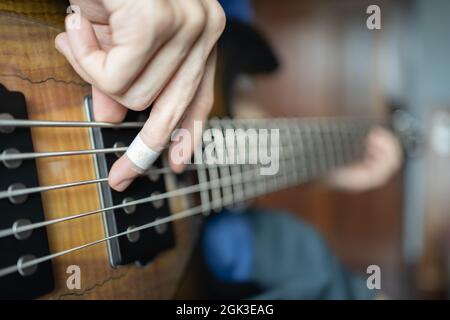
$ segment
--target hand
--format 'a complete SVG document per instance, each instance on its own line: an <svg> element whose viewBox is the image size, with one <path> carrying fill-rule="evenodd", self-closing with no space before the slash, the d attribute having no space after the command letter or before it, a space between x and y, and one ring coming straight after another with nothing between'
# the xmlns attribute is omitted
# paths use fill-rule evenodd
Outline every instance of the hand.
<svg viewBox="0 0 450 320"><path fill-rule="evenodd" d="M139 135L145 144L154 151L161 152L169 142L172 132L179 127L189 130L192 137L188 150L192 151L201 138L201 134L194 137L194 121L205 122L213 103L213 87L216 55L215 45L224 28L225 22L224 12L216 0L71 0L72 4L81 7L81 17L70 15L66 20L66 32L59 34L55 41L56 48L65 56L79 75L93 87L94 116L96 121L122 122L128 109L141 111L153 105L149 118ZM141 172L125 154L113 166L109 175L109 184L117 191L124 191ZM170 160L172 169L178 172L183 171L183 164ZM74 18L81 19L80 28L71 28ZM183 154L186 161L190 159L192 152ZM176 147L173 142L170 147Z"/></svg>
<svg viewBox="0 0 450 320"><path fill-rule="evenodd" d="M391 176L399 169L402 161L402 154L400 145L396 138L387 130L380 128L375 128L369 134L366 144L366 150L362 162L356 164L345 168L339 169L330 176L328 180L329 185L335 188L349 191L358 192L365 191L379 187L386 183Z"/></svg>

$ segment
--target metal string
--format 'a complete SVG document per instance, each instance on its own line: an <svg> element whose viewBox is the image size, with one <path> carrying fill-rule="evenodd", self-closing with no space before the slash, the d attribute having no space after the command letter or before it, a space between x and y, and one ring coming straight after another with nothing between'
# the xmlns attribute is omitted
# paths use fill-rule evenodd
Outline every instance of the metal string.
<svg viewBox="0 0 450 320"><path fill-rule="evenodd" d="M24 232L71 220L82 218L107 211L125 208L130 206L143 204L166 199L179 196L191 194L203 190L208 184L217 183L221 183L225 178L213 180L202 184L193 185L173 191L157 195L147 197L128 202L124 204L119 204L112 206L69 216L22 226L15 228L11 228L0 230L0 239L5 237ZM80 183L83 184L108 181L106 177L105 179L92 180ZM165 169L171 170L168 168L161 168L160 172L166 171L165 173L169 173ZM236 178L234 177L227 177L226 179ZM196 168L192 166L191 170ZM46 188L52 188L50 186Z"/></svg>
<svg viewBox="0 0 450 320"><path fill-rule="evenodd" d="M203 203L202 205L183 211L168 217L159 219L155 221L127 231L86 244L26 262L22 264L21 268L25 269L53 259L66 254L92 246L106 241L142 230L170 222L183 219L201 213L204 209ZM52 224L102 212L139 204L147 202L156 201L158 196L171 197L187 194L186 191L190 188L190 193L198 192L206 189L200 184L192 186L161 195L153 196L124 204L118 205L111 207L68 217L40 223L41 226ZM18 265L14 265L0 270L0 277L13 273L19 270ZM16 228L13 233L6 234L9 235L35 229L37 224ZM224 186L220 183L225 179L218 179L218 186L212 187L208 186L216 182L212 181L206 182L208 191L214 188L220 188ZM227 202L222 200L222 203L218 206L211 206L211 201L208 205L212 209L218 209L215 207L221 207L233 204L233 200ZM260 192L251 196L247 196L247 200L265 193ZM288 181L293 178L288 176L285 186L290 185L293 181ZM32 123L33 126L44 126L44 123ZM250 180L254 179L254 175L250 175ZM232 176L225 178L232 181ZM240 182L245 182L249 179L244 179ZM5 123L0 121L0 126ZM2 230L5 232L10 230Z"/></svg>
<svg viewBox="0 0 450 320"><path fill-rule="evenodd" d="M5 128L24 128L47 127L72 128L100 128L123 129L138 129L143 127L144 122L132 122L114 123L102 122L80 121L50 121L44 120L10 119L0 119L0 128L4 127Z"/></svg>
<svg viewBox="0 0 450 320"><path fill-rule="evenodd" d="M200 191L202 191L197 189L192 190L189 188L193 187L202 188L202 186L197 185L178 190L174 193L168 193L160 195L157 197L148 197L133 201L125 204L121 204L102 209L82 213L66 217L28 225L19 227L13 230L12 228L8 229L0 230L0 238L32 230L50 225L84 217L110 210L119 209L134 205L138 205L144 203L156 201L170 197L174 197ZM40 192L44 192L59 189L85 185L90 184L107 182L107 178L77 182L51 186L39 187L17 190L0 192L0 199ZM165 168L152 170L146 173L154 173L158 174L171 172L170 168ZM198 170L199 165L192 165L187 168L187 170ZM208 181L211 183L217 183L223 180L220 179ZM202 166L210 168L212 165L201 165ZM219 167L224 165L213 165ZM231 177L235 178L235 174Z"/></svg>
<svg viewBox="0 0 450 320"><path fill-rule="evenodd" d="M203 212L204 206L200 205L180 212L167 217L158 219L152 222L108 237L62 251L26 262L21 265L21 269L26 269L39 264L73 252L87 248L110 240L143 230L179 220L199 214ZM2 277L18 271L19 267L16 265L0 269L0 277ZM225 206L232 205L234 201L229 201L227 202L222 202L221 206L211 206L212 202L208 204L211 210L218 209ZM259 193L251 196L248 196L246 200L260 196L265 193ZM254 180L254 175L250 175L250 181ZM125 206L133 205L133 203L129 201ZM252 172L260 168L257 168L249 171ZM227 177L226 179L231 181L231 177ZM199 185L191 186L192 187L199 187ZM208 186L208 190L212 189ZM221 187L220 182L218 187ZM219 179L220 181L224 179ZM175 192L183 189L180 189ZM145 199L141 199L140 201Z"/></svg>
<svg viewBox="0 0 450 320"><path fill-rule="evenodd" d="M76 156L81 155L106 154L126 152L128 147L118 147L116 148L93 149L83 150L66 151L50 152L36 152L28 153L6 154L4 153L0 155L0 161L3 162L23 160L27 160L43 158L54 157Z"/></svg>

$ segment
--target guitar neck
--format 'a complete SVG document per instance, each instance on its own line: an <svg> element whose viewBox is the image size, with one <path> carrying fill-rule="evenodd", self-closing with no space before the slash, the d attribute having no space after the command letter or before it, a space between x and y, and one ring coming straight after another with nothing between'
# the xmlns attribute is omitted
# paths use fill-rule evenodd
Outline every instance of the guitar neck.
<svg viewBox="0 0 450 320"><path fill-rule="evenodd" d="M269 119L247 120L211 120L205 133L204 138L202 162L196 162L199 183L206 186L200 196L206 211L242 202L252 198L323 177L334 169L353 163L362 157L364 150L364 142L368 132L373 123L367 119L357 118L328 118L323 119Z"/></svg>

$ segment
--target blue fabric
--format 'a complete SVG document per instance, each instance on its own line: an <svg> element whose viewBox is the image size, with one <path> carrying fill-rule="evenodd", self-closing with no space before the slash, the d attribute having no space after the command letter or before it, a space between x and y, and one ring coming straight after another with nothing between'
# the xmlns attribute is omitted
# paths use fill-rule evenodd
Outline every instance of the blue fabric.
<svg viewBox="0 0 450 320"><path fill-rule="evenodd" d="M238 214L227 210L210 219L204 228L203 245L203 251L206 262L209 268L216 277L228 283L252 283L261 288L261 292L253 298L262 299L372 299L377 292L368 290L365 279L348 271L336 257L319 234L310 226L290 214L257 209L248 209Z"/></svg>
<svg viewBox="0 0 450 320"><path fill-rule="evenodd" d="M254 18L254 11L250 0L220 0L220 2L223 7L226 14L228 18L232 18L241 21L239 22L249 23L253 22Z"/></svg>
<svg viewBox="0 0 450 320"><path fill-rule="evenodd" d="M215 216L209 220L203 234L203 251L206 262L213 273L216 277L226 282L245 282L250 278L253 262L254 249L253 232L247 216L239 213L234 213L224 210L222 213Z"/></svg>

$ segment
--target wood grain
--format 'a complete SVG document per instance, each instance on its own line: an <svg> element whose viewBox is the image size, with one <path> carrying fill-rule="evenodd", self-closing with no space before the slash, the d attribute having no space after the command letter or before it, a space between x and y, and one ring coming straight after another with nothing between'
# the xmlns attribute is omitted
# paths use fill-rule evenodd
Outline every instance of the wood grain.
<svg viewBox="0 0 450 320"><path fill-rule="evenodd" d="M60 32L65 13L64 1L5 1L0 4L0 82L10 90L22 92L26 96L28 112L31 119L81 121L86 120L83 105L83 98L90 93L90 87L79 78L61 55L54 49L54 38ZM147 267L127 266L114 269L109 265L106 244L99 244L86 249L62 256L53 261L56 291L42 298L51 299L131 299L168 298L173 296L180 278L191 253L199 224L199 219L188 219L175 223L176 249L162 255ZM54 219L101 208L97 186L84 186L44 193L42 197L46 219ZM39 181L41 186L67 183L77 181L95 179L94 162L92 156L69 157L41 159L37 162ZM48 227L50 251L54 253L97 240L105 237L101 214L55 225ZM40 128L31 130L35 152L92 149L87 129ZM68 290L66 284L67 277L66 268L71 265L77 265L81 267L82 278L80 290ZM173 212L182 211L186 206L186 199L172 199L171 206ZM174 177L168 174L165 181L173 188L177 187Z"/></svg>

